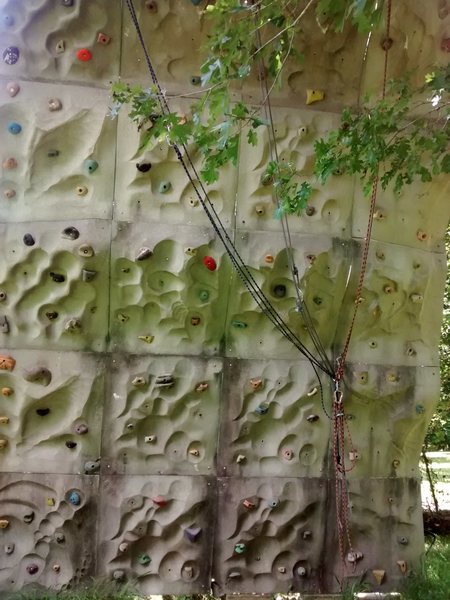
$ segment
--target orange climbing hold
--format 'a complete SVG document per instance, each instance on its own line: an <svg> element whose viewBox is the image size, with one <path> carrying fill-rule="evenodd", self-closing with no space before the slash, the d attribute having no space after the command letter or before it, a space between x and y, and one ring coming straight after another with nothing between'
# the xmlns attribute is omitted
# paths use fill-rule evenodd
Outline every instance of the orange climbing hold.
<svg viewBox="0 0 450 600"><path fill-rule="evenodd" d="M87 62L91 60L92 58L92 54L90 50L85 48L82 48L77 51L76 55L79 61L83 62Z"/></svg>
<svg viewBox="0 0 450 600"><path fill-rule="evenodd" d="M16 363L15 359L9 356L4 355L0 355L0 370L13 371L14 368Z"/></svg>

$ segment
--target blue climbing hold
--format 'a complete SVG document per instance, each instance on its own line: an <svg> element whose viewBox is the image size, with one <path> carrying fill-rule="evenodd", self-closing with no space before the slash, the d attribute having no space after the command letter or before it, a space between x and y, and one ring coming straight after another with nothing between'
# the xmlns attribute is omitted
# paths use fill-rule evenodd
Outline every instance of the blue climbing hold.
<svg viewBox="0 0 450 600"><path fill-rule="evenodd" d="M9 46L4 50L3 55L3 60L6 64L11 65L15 65L18 61L20 56L20 52L18 48L14 46Z"/></svg>
<svg viewBox="0 0 450 600"><path fill-rule="evenodd" d="M78 506L81 504L81 497L79 493L75 490L72 490L69 494L68 499L71 505Z"/></svg>
<svg viewBox="0 0 450 600"><path fill-rule="evenodd" d="M22 126L19 123L15 122L10 122L8 125L8 130L11 134L15 135L19 134L22 130Z"/></svg>
<svg viewBox="0 0 450 600"><path fill-rule="evenodd" d="M84 161L84 166L86 171L90 174L94 173L97 169L99 165L97 161L92 159L88 159Z"/></svg>
<svg viewBox="0 0 450 600"><path fill-rule="evenodd" d="M264 415L268 413L269 408L268 404L264 403L263 403L256 407L255 412L260 415Z"/></svg>

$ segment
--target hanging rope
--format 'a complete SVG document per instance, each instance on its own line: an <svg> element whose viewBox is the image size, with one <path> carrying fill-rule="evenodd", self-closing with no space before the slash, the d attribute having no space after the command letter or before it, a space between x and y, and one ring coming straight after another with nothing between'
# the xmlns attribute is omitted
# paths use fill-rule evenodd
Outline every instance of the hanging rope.
<svg viewBox="0 0 450 600"><path fill-rule="evenodd" d="M270 302L255 280L251 272L244 262L229 236L215 209L201 180L186 145L173 144L174 151L192 185L197 197L220 240L223 244L230 259L244 284L259 307L281 333L314 365L329 375L333 376L333 370L322 364L300 340L284 321ZM155 87L162 114L169 114L170 110L164 93L160 85L148 53L132 0L125 0L141 44L152 81Z"/></svg>

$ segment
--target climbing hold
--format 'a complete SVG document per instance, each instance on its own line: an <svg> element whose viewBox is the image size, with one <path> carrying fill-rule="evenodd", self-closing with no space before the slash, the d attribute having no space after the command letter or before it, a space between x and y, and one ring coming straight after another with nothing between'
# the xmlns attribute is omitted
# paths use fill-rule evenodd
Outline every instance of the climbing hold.
<svg viewBox="0 0 450 600"><path fill-rule="evenodd" d="M68 499L69 503L75 506L79 506L81 503L81 497L79 493L75 490L71 490L68 495Z"/></svg>
<svg viewBox="0 0 450 600"><path fill-rule="evenodd" d="M385 570L377 569L371 571L378 585L381 585L384 579L385 575Z"/></svg>
<svg viewBox="0 0 450 600"><path fill-rule="evenodd" d="M111 39L111 37L105 33L99 32L98 36L97 37L97 43L101 44L102 45L107 45L110 43Z"/></svg>
<svg viewBox="0 0 450 600"><path fill-rule="evenodd" d="M63 283L65 280L66 279L64 275L62 274L57 273L53 272L50 272L49 275L52 280L57 283Z"/></svg>
<svg viewBox="0 0 450 600"><path fill-rule="evenodd" d="M26 567L27 572L31 575L32 575L36 574L39 570L38 564L32 563Z"/></svg>
<svg viewBox="0 0 450 600"><path fill-rule="evenodd" d="M399 377L396 373L390 372L386 374L386 380L391 383L393 383L399 381Z"/></svg>
<svg viewBox="0 0 450 600"><path fill-rule="evenodd" d="M66 441L65 444L68 449L73 449L77 447L77 443L69 440L70 441Z"/></svg>
<svg viewBox="0 0 450 600"><path fill-rule="evenodd" d="M400 465L400 460L396 459L395 458L392 462L392 465L394 469L397 469Z"/></svg>
<svg viewBox="0 0 450 600"><path fill-rule="evenodd" d="M324 90L307 89L306 96L306 104L309 105L323 100L325 96Z"/></svg>
<svg viewBox="0 0 450 600"><path fill-rule="evenodd" d="M155 496L157 497L152 498L152 501L159 507L163 507L167 505L167 499L160 495Z"/></svg>
<svg viewBox="0 0 450 600"><path fill-rule="evenodd" d="M423 294L413 293L410 296L410 300L414 303L419 303L423 302Z"/></svg>
<svg viewBox="0 0 450 600"><path fill-rule="evenodd" d="M1 519L0 520L0 529L4 529L8 528L10 523L8 519L3 518Z"/></svg>
<svg viewBox="0 0 450 600"><path fill-rule="evenodd" d="M234 552L237 554L242 554L244 553L246 549L246 545L243 543L236 543L234 547Z"/></svg>
<svg viewBox="0 0 450 600"><path fill-rule="evenodd" d="M349 451L348 456L350 461L353 462L354 462L360 458L360 454L355 450L351 450L353 451Z"/></svg>
<svg viewBox="0 0 450 600"><path fill-rule="evenodd" d="M426 241L428 237L427 233L422 230L418 230L416 235L418 240L421 241Z"/></svg>
<svg viewBox="0 0 450 600"><path fill-rule="evenodd" d="M42 367L38 367L34 369L25 373L24 378L25 380L32 383L36 383L45 387L49 385L52 379L52 375L49 369Z"/></svg>
<svg viewBox="0 0 450 600"><path fill-rule="evenodd" d="M315 296L313 297L313 301L316 305L320 306L321 305L323 301L321 297L317 296Z"/></svg>
<svg viewBox="0 0 450 600"><path fill-rule="evenodd" d="M262 388L263 386L263 379L261 378L251 378L250 381L250 385L255 391Z"/></svg>
<svg viewBox="0 0 450 600"><path fill-rule="evenodd" d="M148 554L144 553L143 553L138 556L138 561L140 565L145 566L149 564L150 564L151 560L150 556Z"/></svg>
<svg viewBox="0 0 450 600"><path fill-rule="evenodd" d="M360 560L362 560L364 556L362 552L356 551L352 551L347 554L347 560L349 563L353 563L353 564Z"/></svg>
<svg viewBox="0 0 450 600"><path fill-rule="evenodd" d="M145 386L147 382L145 378L140 376L136 376L131 382L133 386L137 387L141 387Z"/></svg>
<svg viewBox="0 0 450 600"><path fill-rule="evenodd" d="M227 579L240 579L241 577L241 573L238 571L232 571L227 575Z"/></svg>
<svg viewBox="0 0 450 600"><path fill-rule="evenodd" d="M265 207L262 205L256 205L255 207L255 211L259 217L265 214Z"/></svg>
<svg viewBox="0 0 450 600"><path fill-rule="evenodd" d="M76 55L78 60L82 62L89 62L92 58L92 54L90 50L86 48L82 48L77 51Z"/></svg>
<svg viewBox="0 0 450 600"><path fill-rule="evenodd" d="M418 403L415 407L415 412L418 414L424 414L425 410L425 407L423 405L419 404Z"/></svg>
<svg viewBox="0 0 450 600"><path fill-rule="evenodd" d="M35 244L35 240L33 236L31 234L27 233L23 236L23 241L26 246L32 246Z"/></svg>
<svg viewBox="0 0 450 600"><path fill-rule="evenodd" d="M33 522L35 517L35 515L34 511L31 511L31 512L24 515L23 519L25 523L29 524Z"/></svg>
<svg viewBox="0 0 450 600"><path fill-rule="evenodd" d="M8 444L8 441L5 439L0 439L0 450L2 450L6 448Z"/></svg>
<svg viewBox="0 0 450 600"><path fill-rule="evenodd" d="M18 61L20 56L20 52L18 47L12 46L8 46L3 52L3 60L6 64L11 65L15 65Z"/></svg>
<svg viewBox="0 0 450 600"><path fill-rule="evenodd" d="M69 226L62 231L62 237L67 239L74 240L78 239L80 234L78 230L74 227L73 226Z"/></svg>
<svg viewBox="0 0 450 600"><path fill-rule="evenodd" d="M302 537L304 540L311 539L312 535L312 532L310 530L306 530L302 533Z"/></svg>
<svg viewBox="0 0 450 600"><path fill-rule="evenodd" d="M163 181L165 182L161 182L159 186L159 192L163 194L169 192L172 187L171 183L167 181Z"/></svg>
<svg viewBox="0 0 450 600"><path fill-rule="evenodd" d="M94 473L98 471L100 467L100 459L95 460L97 461L89 461L85 462L84 467L84 471L86 474L90 474Z"/></svg>
<svg viewBox="0 0 450 600"><path fill-rule="evenodd" d="M406 355L409 356L414 356L417 354L416 351L413 346L408 345L405 350Z"/></svg>
<svg viewBox="0 0 450 600"><path fill-rule="evenodd" d="M8 387L3 387L1 390L1 394L6 397L8 397L12 395L13 393L13 389Z"/></svg>
<svg viewBox="0 0 450 600"><path fill-rule="evenodd" d="M246 459L245 455L239 454L236 458L236 463L240 464L241 463L245 461Z"/></svg>
<svg viewBox="0 0 450 600"><path fill-rule="evenodd" d="M2 370L13 371L16 363L15 359L9 356L4 355L0 355L0 370ZM9 390L11 388L3 388L4 390L8 389ZM5 395L10 395L9 393Z"/></svg>
<svg viewBox="0 0 450 600"><path fill-rule="evenodd" d="M282 454L285 459L289 461L293 459L294 453L292 449L285 449Z"/></svg>
<svg viewBox="0 0 450 600"><path fill-rule="evenodd" d="M94 251L92 247L88 245L84 244L79 247L78 252L79 255L87 258L90 257L94 256Z"/></svg>
<svg viewBox="0 0 450 600"><path fill-rule="evenodd" d="M8 543L10 544L6 544L4 547L5 554L10 555L14 552L15 546L15 544L13 543Z"/></svg>
<svg viewBox="0 0 450 600"><path fill-rule="evenodd" d="M135 260L138 261L142 261L149 257L150 257L154 254L153 253L151 249L147 247L142 247L138 252L138 253Z"/></svg>
<svg viewBox="0 0 450 600"><path fill-rule="evenodd" d="M193 326L197 326L199 325L201 321L200 317L196 316L192 316L194 317L191 317L191 325Z"/></svg>
<svg viewBox="0 0 450 600"><path fill-rule="evenodd" d="M248 325L245 322L237 320L233 320L231 323L231 324L234 328L243 329L247 328Z"/></svg>
<svg viewBox="0 0 450 600"><path fill-rule="evenodd" d="M65 535L61 532L56 532L55 535L55 539L57 543L61 544L65 542Z"/></svg>
<svg viewBox="0 0 450 600"><path fill-rule="evenodd" d="M61 0L61 4L66 7L72 7L74 3L74 0Z"/></svg>
<svg viewBox="0 0 450 600"><path fill-rule="evenodd" d="M305 577L307 574L306 568L302 566L301 566L297 568L297 575L300 577Z"/></svg>
<svg viewBox="0 0 450 600"><path fill-rule="evenodd" d="M20 86L18 83L14 82L8 82L6 85L6 90L9 96L11 97L15 97L18 93L20 90Z"/></svg>
<svg viewBox="0 0 450 600"><path fill-rule="evenodd" d="M409 541L407 537L403 536L401 537L399 537L397 541L398 541L399 544L404 545L408 545Z"/></svg>
<svg viewBox="0 0 450 600"><path fill-rule="evenodd" d="M88 426L84 423L80 423L76 425L74 429L75 433L79 435L83 435L87 434L89 430Z"/></svg>
<svg viewBox="0 0 450 600"><path fill-rule="evenodd" d="M17 122L10 122L8 125L8 132L14 135L18 135L22 130L22 126Z"/></svg>
<svg viewBox="0 0 450 600"><path fill-rule="evenodd" d="M59 564L55 564L52 566L52 570L57 573L59 573L61 569L61 568Z"/></svg>
<svg viewBox="0 0 450 600"><path fill-rule="evenodd" d="M84 269L82 271L82 280L85 282L89 282L93 280L96 276L97 275L97 271Z"/></svg>
<svg viewBox="0 0 450 600"><path fill-rule="evenodd" d="M386 213L381 208L377 208L377 209L374 214L374 216L373 218L378 221L381 221L385 219L386 217Z"/></svg>
<svg viewBox="0 0 450 600"><path fill-rule="evenodd" d="M316 258L316 256L312 254L308 254L307 256L306 254L306 258L310 264L311 265L315 262Z"/></svg>
<svg viewBox="0 0 450 600"><path fill-rule="evenodd" d="M9 420L10 421L8 416L0 416L0 424L9 424Z"/></svg>
<svg viewBox="0 0 450 600"><path fill-rule="evenodd" d="M136 167L139 172L146 173L151 169L152 165L151 163L143 162L141 163L136 163Z"/></svg>
<svg viewBox="0 0 450 600"><path fill-rule="evenodd" d="M76 194L79 196L83 196L87 195L88 191L88 188L85 186L78 186L76 189Z"/></svg>
<svg viewBox="0 0 450 600"><path fill-rule="evenodd" d="M404 576L408 569L408 565L407 565L406 561L402 560L396 560L398 567L403 574Z"/></svg>
<svg viewBox="0 0 450 600"><path fill-rule="evenodd" d="M188 247L185 249L185 253L188 255L195 256L197 254L197 250L196 248Z"/></svg>
<svg viewBox="0 0 450 600"><path fill-rule="evenodd" d="M5 198L10 199L16 196L16 191L13 189L5 189L3 193Z"/></svg>
<svg viewBox="0 0 450 600"><path fill-rule="evenodd" d="M388 51L392 46L394 41L391 37L386 37L381 40L381 46L384 51Z"/></svg>
<svg viewBox="0 0 450 600"><path fill-rule="evenodd" d="M274 259L273 255L269 254L268 254L264 257L264 261L268 264L273 264L274 260Z"/></svg>
<svg viewBox="0 0 450 600"><path fill-rule="evenodd" d="M59 40L56 45L55 48L55 50L56 54L60 54L64 53L66 48L65 45L65 41L63 40Z"/></svg>
<svg viewBox="0 0 450 600"><path fill-rule="evenodd" d="M4 169L11 170L17 168L18 164L15 158L8 158L3 161L2 166Z"/></svg>
<svg viewBox="0 0 450 600"><path fill-rule="evenodd" d="M209 291L205 290L200 290L199 295L200 300L203 302L205 302L209 300Z"/></svg>
<svg viewBox="0 0 450 600"><path fill-rule="evenodd" d="M273 295L278 298L282 298L286 296L286 286L283 284L278 284L273 287L272 292Z"/></svg>
<svg viewBox="0 0 450 600"><path fill-rule="evenodd" d="M210 385L206 382L201 382L195 387L195 391L198 392L202 392L207 390L209 386Z"/></svg>
<svg viewBox="0 0 450 600"><path fill-rule="evenodd" d="M198 457L200 456L200 451L198 449L194 448L189 450L189 454L193 456Z"/></svg>
<svg viewBox="0 0 450 600"><path fill-rule="evenodd" d="M146 0L145 5L148 10L152 13L157 13L158 11L158 6L156 1L154 0Z"/></svg>
<svg viewBox="0 0 450 600"><path fill-rule="evenodd" d="M277 568L277 571L281 574L285 574L286 572L286 567L282 566L281 566Z"/></svg>
<svg viewBox="0 0 450 600"><path fill-rule="evenodd" d="M66 321L65 325L64 326L64 330L69 333L76 333L80 331L82 327L82 325L80 319L76 318L73 317Z"/></svg>
<svg viewBox="0 0 450 600"><path fill-rule="evenodd" d="M203 263L208 270L212 271L216 270L217 266L217 264L214 258L210 256L205 256L203 259Z"/></svg>
<svg viewBox="0 0 450 600"><path fill-rule="evenodd" d="M48 107L51 112L55 112L61 110L62 108L62 102L57 98L53 98L48 101Z"/></svg>
<svg viewBox="0 0 450 600"><path fill-rule="evenodd" d="M92 174L93 173L97 170L99 165L97 161L93 159L88 159L84 161L84 167L88 174Z"/></svg>
<svg viewBox="0 0 450 600"><path fill-rule="evenodd" d="M359 383L364 384L368 382L368 373L367 371L363 371L355 374L359 382Z"/></svg>
<svg viewBox="0 0 450 600"><path fill-rule="evenodd" d="M144 437L144 442L147 443L152 443L156 442L157 438L157 436L155 435L149 435Z"/></svg>
<svg viewBox="0 0 450 600"><path fill-rule="evenodd" d="M0 333L5 333L5 334L9 333L10 329L9 328L9 323L7 317L3 315L1 315L0 318Z"/></svg>
<svg viewBox="0 0 450 600"><path fill-rule="evenodd" d="M52 149L47 152L47 157L52 158L59 156L60 153L59 150L55 149Z"/></svg>
<svg viewBox="0 0 450 600"><path fill-rule="evenodd" d="M260 415L266 415L269 409L269 405L266 403L262 403L256 407L255 412Z"/></svg>
<svg viewBox="0 0 450 600"><path fill-rule="evenodd" d="M129 546L130 545L126 542L123 542L119 544L119 551L120 553L124 553L128 550Z"/></svg>
<svg viewBox="0 0 450 600"><path fill-rule="evenodd" d="M261 184L264 186L268 186L272 184L273 182L273 174L272 174L268 172L264 172L261 177Z"/></svg>
<svg viewBox="0 0 450 600"><path fill-rule="evenodd" d="M280 502L276 499L269 499L267 503L270 509L271 507L272 509L278 507L279 503Z"/></svg>
<svg viewBox="0 0 450 600"><path fill-rule="evenodd" d="M114 580L117 581L121 581L125 580L125 572L122 570L115 570L112 575Z"/></svg>
<svg viewBox="0 0 450 600"><path fill-rule="evenodd" d="M189 205L192 207L197 207L199 205L199 201L196 199L191 198L189 201Z"/></svg>
<svg viewBox="0 0 450 600"><path fill-rule="evenodd" d="M319 420L319 416L315 414L310 414L306 419L309 423L315 422Z"/></svg>
<svg viewBox="0 0 450 600"><path fill-rule="evenodd" d="M43 417L43 416L47 416L50 412L50 409L48 408L37 408L36 411L37 415Z"/></svg>
<svg viewBox="0 0 450 600"><path fill-rule="evenodd" d="M189 527L191 528L186 528L184 531L185 537L191 542L196 542L200 535L201 535L202 529L199 527Z"/></svg>
<svg viewBox="0 0 450 600"><path fill-rule="evenodd" d="M0 290L0 302L2 302L6 300L7 298L7 294L4 290Z"/></svg>
<svg viewBox="0 0 450 600"><path fill-rule="evenodd" d="M190 81L191 85L195 86L199 86L201 83L201 77L199 76L194 75L190 77Z"/></svg>
<svg viewBox="0 0 450 600"><path fill-rule="evenodd" d="M249 509L254 509L256 506L256 504L250 500L249 499L245 499L243 502L243 506Z"/></svg>
<svg viewBox="0 0 450 600"><path fill-rule="evenodd" d="M157 376L155 380L155 387L171 387L174 383L175 382L174 377L170 374L165 374L163 375Z"/></svg>
<svg viewBox="0 0 450 600"><path fill-rule="evenodd" d="M315 207L311 206L307 206L305 210L306 215L309 216L313 216L316 212L316 211Z"/></svg>
<svg viewBox="0 0 450 600"><path fill-rule="evenodd" d="M58 312L54 311L50 311L45 313L46 317L50 320L54 320L59 317Z"/></svg>
<svg viewBox="0 0 450 600"><path fill-rule="evenodd" d="M445 52L450 52L450 38L443 38L441 42L441 50Z"/></svg>

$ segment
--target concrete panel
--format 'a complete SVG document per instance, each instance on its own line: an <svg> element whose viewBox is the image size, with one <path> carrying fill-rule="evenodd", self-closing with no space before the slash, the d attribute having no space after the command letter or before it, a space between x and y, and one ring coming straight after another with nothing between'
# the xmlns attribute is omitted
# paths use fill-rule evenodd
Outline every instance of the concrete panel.
<svg viewBox="0 0 450 600"><path fill-rule="evenodd" d="M168 354L197 354L212 355L220 352L224 330L229 288L230 267L224 256L225 252L213 230L204 228L163 226L155 227L142 222L131 225L119 224L112 245L111 334L112 349L141 354L145 353ZM209 268L203 263L206 257Z"/></svg>
<svg viewBox="0 0 450 600"><path fill-rule="evenodd" d="M84 578L92 576L95 571L95 548L91 542L95 539L96 531L98 481L96 476L82 476L2 474L0 478L0 516L2 523L0 552L2 568L0 576L0 591L20 590L28 586L41 585L47 587L58 588L77 583Z"/></svg>
<svg viewBox="0 0 450 600"><path fill-rule="evenodd" d="M116 579L127 579L134 580L143 594L177 594L207 591L210 587L210 556L212 539L209 533L214 488L212 482L202 477L181 477L115 476L102 478L101 489L101 511L98 560L100 572Z"/></svg>
<svg viewBox="0 0 450 600"><path fill-rule="evenodd" d="M24 81L3 81L0 85L0 127L2 132L0 195L0 219L4 222L29 220L31 214L36 221L60 220L62 216L69 219L92 218L111 218L114 180L110 175L114 172L116 123L107 117L109 98L107 91L92 88L47 84ZM23 127L20 133L15 135L8 133L8 127L13 122ZM8 92L12 85L17 85L21 88L13 98ZM12 163L7 159L14 159L17 164Z"/></svg>
<svg viewBox="0 0 450 600"><path fill-rule="evenodd" d="M330 388L328 377L322 377L324 395L321 399L319 382L307 361L272 361L254 361L234 360L228 362L224 374L225 382L221 436L218 457L218 473L224 476L250 477L254 476L321 477L327 470L330 422L324 409L330 414Z"/></svg>
<svg viewBox="0 0 450 600"><path fill-rule="evenodd" d="M88 221L40 222L0 225L0 251L4 260L0 263L0 286L5 295L0 304L0 315L7 320L0 333L0 344L7 348L39 348L65 350L104 350L107 335L110 227L109 221Z"/></svg>
<svg viewBox="0 0 450 600"><path fill-rule="evenodd" d="M103 462L106 473L147 474L181 474L190 475L215 473L214 459L216 451L222 361L217 359L204 360L180 357L122 357L116 354L112 360L112 375L109 393L109 400L106 406L103 440Z"/></svg>
<svg viewBox="0 0 450 600"><path fill-rule="evenodd" d="M321 590L322 550L325 532L326 485L323 479L289 479L277 478L218 479L219 500L217 534L214 557L213 574L220 593L258 593Z"/></svg>
<svg viewBox="0 0 450 600"><path fill-rule="evenodd" d="M355 250L346 242L326 237L293 234L292 245L305 302L323 345L328 349L334 338L337 322L336 318L342 301L349 269L349 262ZM311 350L312 346L302 315L296 312L296 296L282 234L239 231L235 244L254 279L261 287L270 301L301 341ZM286 359L301 358L300 353L281 333L262 312L236 274L232 283L227 324L227 355L245 358L275 357Z"/></svg>
<svg viewBox="0 0 450 600"><path fill-rule="evenodd" d="M119 4L104 0L93 2L89 0L60 1L50 0L27 0L23 2L12 0L1 0L0 7L2 15L10 17L1 21L1 53L12 46L19 50L18 61L11 65L4 61L0 61L0 75L7 77L41 78L54 80L77 81L108 84L110 78L118 75L121 28L121 13ZM99 41L99 33L111 37L110 43ZM77 53L81 50L87 50L92 54L91 59L85 52L79 60Z"/></svg>

